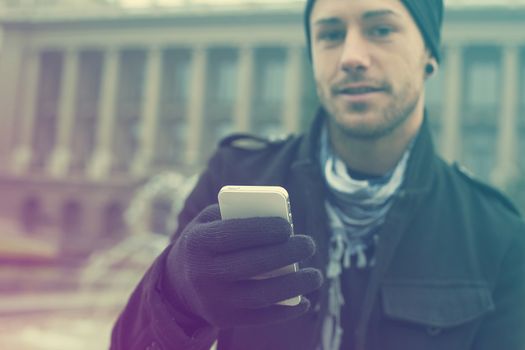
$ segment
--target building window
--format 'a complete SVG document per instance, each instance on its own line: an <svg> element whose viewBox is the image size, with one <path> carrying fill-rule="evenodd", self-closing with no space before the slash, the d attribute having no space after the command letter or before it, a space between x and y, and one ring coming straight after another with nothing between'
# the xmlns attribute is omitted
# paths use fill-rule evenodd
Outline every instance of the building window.
<svg viewBox="0 0 525 350"><path fill-rule="evenodd" d="M464 107L465 116L464 123L471 124L483 124L493 126L496 122L499 111L501 96L501 52L500 48L490 47L476 47L474 48L468 48L465 52L464 68L465 76L464 94L465 98Z"/></svg>
<svg viewBox="0 0 525 350"><path fill-rule="evenodd" d="M237 92L237 80L238 54L237 50L229 48L216 48L210 50L207 70L209 79L207 83L206 102L205 111L206 121L203 130L203 149L213 149L217 141L234 130L233 118Z"/></svg>
<svg viewBox="0 0 525 350"><path fill-rule="evenodd" d="M211 84L212 88L208 90L208 97L213 102L219 103L219 106L229 109L235 100L237 79L236 80L237 72L237 54L235 50L231 49L218 49L210 51L209 67L208 72L211 77Z"/></svg>
<svg viewBox="0 0 525 350"><path fill-rule="evenodd" d="M45 165L54 147L56 139L56 132L58 128L57 121L58 108L61 86L61 82L63 59L63 54L58 51L45 51L40 54L40 74L38 82L38 89L34 124L33 155L33 161L32 165L34 169L42 169Z"/></svg>
<svg viewBox="0 0 525 350"><path fill-rule="evenodd" d="M142 111L146 54L145 50L134 50L130 49L122 51L120 55L119 78L114 130L113 149L113 172L118 173L127 172L133 160L139 145L139 141Z"/></svg>
<svg viewBox="0 0 525 350"><path fill-rule="evenodd" d="M103 214L103 233L105 237L112 238L116 238L121 237L125 233L124 210L123 206L119 203L114 202L108 204L105 208Z"/></svg>
<svg viewBox="0 0 525 350"><path fill-rule="evenodd" d="M83 173L89 161L94 150L96 141L101 82L103 59L103 54L99 51L84 51L80 53L79 73L79 77L77 85L77 94L75 120L74 125L71 142L72 147L71 170L74 173L79 174Z"/></svg>
<svg viewBox="0 0 525 350"><path fill-rule="evenodd" d="M309 58L309 53L305 47L304 51L302 63L302 80L301 103L301 126L302 130L308 130L311 122L315 114L315 112L320 105L316 90L315 84L315 80L313 74L313 68Z"/></svg>
<svg viewBox="0 0 525 350"><path fill-rule="evenodd" d="M42 223L43 216L42 211L40 200L37 196L30 196L23 201L20 210L20 221L23 231L29 234L35 234Z"/></svg>
<svg viewBox="0 0 525 350"><path fill-rule="evenodd" d="M462 124L462 159L466 166L484 180L489 181L495 161L496 153L496 144L501 95L501 49L494 47L475 47L465 50L464 70L465 74L463 117Z"/></svg>
<svg viewBox="0 0 525 350"><path fill-rule="evenodd" d="M256 50L255 65L255 90L253 95L252 122L251 120L252 128L255 132L264 136L279 135L283 133L282 126L285 93L284 89L285 85L286 53L285 48L260 48Z"/></svg>
<svg viewBox="0 0 525 350"><path fill-rule="evenodd" d="M79 202L75 200L70 200L63 204L61 218L61 227L63 234L67 237L71 237L78 236L80 232L82 225L82 208Z"/></svg>
<svg viewBox="0 0 525 350"><path fill-rule="evenodd" d="M525 150L525 48L521 49L520 62L520 83L519 104L518 121L518 149L521 150ZM521 176L525 176L525 154L521 151L517 152L519 165L521 172Z"/></svg>
<svg viewBox="0 0 525 350"><path fill-rule="evenodd" d="M170 49L163 52L163 66L162 87L160 93L160 101L158 122L157 126L156 139L155 165L161 167L172 167L175 165L183 164L188 136L188 123L187 116L189 101L190 78L192 71L192 58L190 49Z"/></svg>
<svg viewBox="0 0 525 350"><path fill-rule="evenodd" d="M518 129L518 150L521 150L517 152L518 156L518 164L520 171L520 175L525 178L525 156L523 155L523 151L525 148L525 114L521 114L520 117L520 121Z"/></svg>

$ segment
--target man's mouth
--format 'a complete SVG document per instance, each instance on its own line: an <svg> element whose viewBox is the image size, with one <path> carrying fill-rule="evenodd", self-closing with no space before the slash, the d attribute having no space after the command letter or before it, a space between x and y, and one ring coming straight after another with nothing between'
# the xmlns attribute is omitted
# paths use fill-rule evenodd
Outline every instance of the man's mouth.
<svg viewBox="0 0 525 350"><path fill-rule="evenodd" d="M352 95L361 95L379 92L383 92L385 90L384 88L368 86L357 86L353 87L347 87L341 88L336 90L337 94Z"/></svg>

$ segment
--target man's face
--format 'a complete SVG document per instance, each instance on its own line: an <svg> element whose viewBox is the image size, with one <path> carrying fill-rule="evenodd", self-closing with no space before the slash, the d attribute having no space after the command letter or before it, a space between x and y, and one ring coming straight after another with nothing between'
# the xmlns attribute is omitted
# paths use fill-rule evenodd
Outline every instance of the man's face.
<svg viewBox="0 0 525 350"><path fill-rule="evenodd" d="M429 56L419 29L405 6L398 0L317 0L310 17L312 55L317 91L322 104L330 116L331 124L348 136L360 138L377 138L389 134L410 117L417 108L423 109L423 89L425 77L424 69L429 60Z"/></svg>

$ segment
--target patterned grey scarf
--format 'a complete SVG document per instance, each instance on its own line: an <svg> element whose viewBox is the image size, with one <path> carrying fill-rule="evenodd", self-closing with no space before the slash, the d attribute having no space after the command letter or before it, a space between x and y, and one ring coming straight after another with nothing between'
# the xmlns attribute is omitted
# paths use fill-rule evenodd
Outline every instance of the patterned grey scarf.
<svg viewBox="0 0 525 350"><path fill-rule="evenodd" d="M341 327L341 308L345 302L341 289L340 276L344 268L350 268L354 260L357 268L366 268L374 265L374 259L367 260L366 250L376 244L379 239L377 231L384 222L386 215L392 205L394 196L402 184L407 163L411 149L410 145L394 169L385 176L368 180L356 180L351 177L344 162L332 151L328 138L328 132L326 126L321 133L321 147L320 160L329 192L325 204L326 209L332 234L330 241L329 256L329 262L326 273L329 284L329 299L328 312L323 325L320 350L340 350L343 331Z"/></svg>

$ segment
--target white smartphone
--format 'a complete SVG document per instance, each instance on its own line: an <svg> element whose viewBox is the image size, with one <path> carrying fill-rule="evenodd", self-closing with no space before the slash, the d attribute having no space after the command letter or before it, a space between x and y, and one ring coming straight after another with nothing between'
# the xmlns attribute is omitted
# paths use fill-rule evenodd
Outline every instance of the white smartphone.
<svg viewBox="0 0 525 350"><path fill-rule="evenodd" d="M288 221L292 227L292 235L293 233L293 224L288 193L283 187L277 186L223 186L218 195L218 201L222 219L228 219L258 217L280 217ZM288 266L256 276L255 279L265 279L297 271L298 267L296 263ZM298 305L301 301L301 295L278 303L278 304L292 306Z"/></svg>

